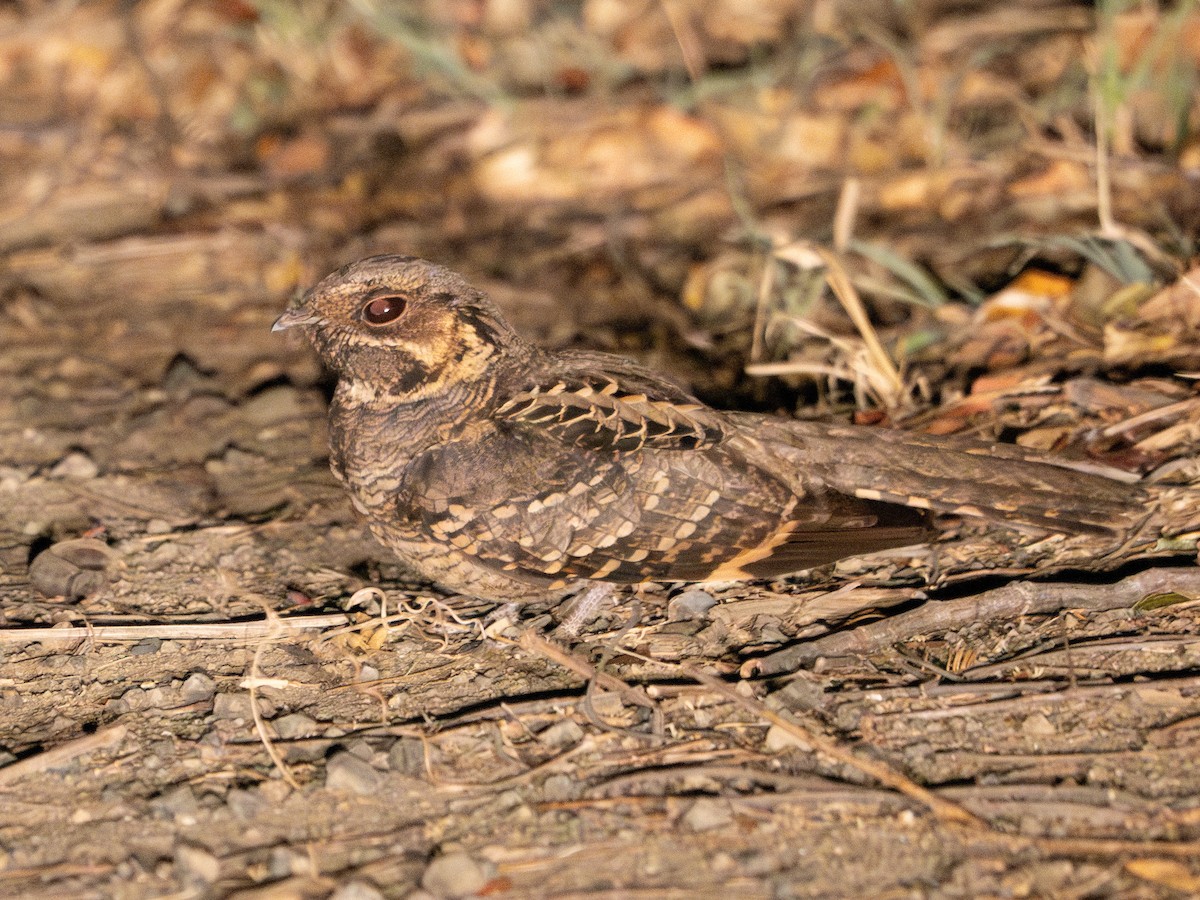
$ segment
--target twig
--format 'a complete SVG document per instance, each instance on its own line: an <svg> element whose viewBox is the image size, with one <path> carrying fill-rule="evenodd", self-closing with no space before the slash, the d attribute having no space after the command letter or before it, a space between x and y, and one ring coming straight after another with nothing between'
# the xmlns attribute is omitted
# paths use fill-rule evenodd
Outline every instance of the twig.
<svg viewBox="0 0 1200 900"><path fill-rule="evenodd" d="M1131 416L1105 428L1100 432L1102 436L1109 438L1123 435L1145 425L1158 423L1165 419L1179 418L1195 409L1200 403L1196 398L1189 398L1184 400L1172 403Z"/></svg>
<svg viewBox="0 0 1200 900"><path fill-rule="evenodd" d="M988 824L956 804L946 800L914 782L885 763L858 755L835 741L805 729L790 719L771 709L755 698L744 696L724 682L685 663L679 667L686 675L757 717L777 726L816 751L858 771L926 806L942 820L982 829L989 829Z"/></svg>
<svg viewBox="0 0 1200 900"><path fill-rule="evenodd" d="M891 358L883 346L860 298L839 258L838 254L823 247L809 242L798 241L774 251L774 258L785 260L802 267L809 267L808 254L815 254L824 263L827 282L861 336L874 369L887 386L886 405L893 406L903 391L903 382Z"/></svg>
<svg viewBox="0 0 1200 900"><path fill-rule="evenodd" d="M674 0L661 0L660 4L665 14L674 35L690 80L694 84L703 76L704 55L694 28L689 20L677 9Z"/></svg>
<svg viewBox="0 0 1200 900"><path fill-rule="evenodd" d="M195 623L163 625L46 627L0 629L0 643L19 644L39 642L90 640L97 642L137 641L149 638L203 640L250 639L316 630L350 624L350 617L339 613L287 618L279 618L277 626L265 620L238 623L232 622L199 624Z"/></svg>
<svg viewBox="0 0 1200 900"><path fill-rule="evenodd" d="M1095 159L1097 195L1097 210L1100 232L1104 237L1115 237L1121 234L1113 215L1111 174L1110 165L1111 136L1110 131L1109 110L1102 91L1093 79L1092 89L1094 104L1096 152Z"/></svg>
<svg viewBox="0 0 1200 900"><path fill-rule="evenodd" d="M1188 594L1200 593L1200 569L1149 569L1110 585L1016 582L970 597L949 601L929 601L917 609L851 630L838 632L746 662L740 671L743 677L776 675L794 670L823 656L866 655L918 634L964 627L978 621L1011 619L1021 615L1053 613L1066 608L1083 608L1099 611L1130 607L1148 594L1170 590Z"/></svg>
<svg viewBox="0 0 1200 900"><path fill-rule="evenodd" d="M20 759L0 769L0 784L8 784L30 774L43 772L61 767L81 756L100 750L108 749L117 746L124 740L128 733L127 727L122 724L115 724L27 758Z"/></svg>
<svg viewBox="0 0 1200 900"><path fill-rule="evenodd" d="M269 757L285 782L293 788L299 790L301 786L271 739L259 706L257 688L261 680L260 665L262 655L267 645L267 638L271 635L264 635L256 647L250 666L250 677L248 687L251 711L256 731ZM272 629L272 634L278 629L280 621L268 607L265 611Z"/></svg>
<svg viewBox="0 0 1200 900"><path fill-rule="evenodd" d="M850 176L845 179L840 192L833 222L833 247L836 252L844 253L852 238L861 196L861 181L856 177Z"/></svg>
<svg viewBox="0 0 1200 900"><path fill-rule="evenodd" d="M582 677L586 680L596 682L600 687L618 694L629 702L657 713L658 705L646 695L644 689L633 686L609 674L601 672L585 660L568 652L530 629L526 629L521 635L517 643L522 649L545 657Z"/></svg>

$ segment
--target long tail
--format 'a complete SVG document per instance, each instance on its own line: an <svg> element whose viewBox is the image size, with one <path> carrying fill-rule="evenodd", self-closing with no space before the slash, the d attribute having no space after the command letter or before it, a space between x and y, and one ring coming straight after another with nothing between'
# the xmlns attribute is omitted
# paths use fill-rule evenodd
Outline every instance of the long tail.
<svg viewBox="0 0 1200 900"><path fill-rule="evenodd" d="M765 450L792 463L802 483L815 481L852 496L934 511L988 519L1014 526L1069 533L1121 534L1144 521L1155 504L1141 486L1119 478L1125 473L1102 474L1104 468L1090 465L1091 472L1012 445L994 445L879 428L786 421L749 414L734 414Z"/></svg>

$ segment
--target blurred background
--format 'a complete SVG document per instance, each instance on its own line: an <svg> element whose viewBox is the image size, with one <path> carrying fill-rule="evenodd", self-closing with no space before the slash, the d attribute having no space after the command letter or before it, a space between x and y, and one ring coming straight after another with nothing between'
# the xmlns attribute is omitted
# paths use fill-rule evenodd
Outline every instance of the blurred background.
<svg viewBox="0 0 1200 900"><path fill-rule="evenodd" d="M1083 338L1070 349L1120 363L1102 332L1185 266L1200 231L1200 15L1195 4L1029 0L1007 3L876 0L644 0L467 0L420 3L148 0L136 3L26 2L0 9L0 281L8 372L19 347L87 348L87 363L142 386L163 381L176 364L214 377L228 396L242 396L282 377L302 385L318 377L308 358L263 329L291 295L338 265L375 251L421 255L462 271L492 291L527 332L550 344L580 343L642 356L720 403L880 407L902 415L930 399L971 390L969 375L1026 362L1056 331L1039 329L1049 315ZM831 249L860 295L900 383L827 288L811 252L796 241ZM1009 286L1012 290L982 318L971 310ZM1041 368L1080 370L1059 352ZM745 378L747 363L786 381Z"/></svg>

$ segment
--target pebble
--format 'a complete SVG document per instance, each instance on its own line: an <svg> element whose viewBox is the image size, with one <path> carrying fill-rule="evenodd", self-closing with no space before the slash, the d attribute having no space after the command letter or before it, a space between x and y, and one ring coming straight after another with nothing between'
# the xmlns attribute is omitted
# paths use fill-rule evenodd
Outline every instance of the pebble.
<svg viewBox="0 0 1200 900"><path fill-rule="evenodd" d="M57 463L49 472L49 477L73 480L88 480L96 478L99 473L99 466L88 456L78 450L70 453Z"/></svg>
<svg viewBox="0 0 1200 900"><path fill-rule="evenodd" d="M276 734L280 739L289 740L314 736L319 732L318 722L303 713L291 713L272 720L272 725Z"/></svg>
<svg viewBox="0 0 1200 900"><path fill-rule="evenodd" d="M421 886L436 898L464 898L478 893L488 881L487 871L483 865L465 852L458 851L445 854L432 860L422 875Z"/></svg>
<svg viewBox="0 0 1200 900"><path fill-rule="evenodd" d="M716 599L706 591L695 589L682 592L668 602L668 618L672 621L687 621L703 618L708 611L717 604Z"/></svg>
<svg viewBox="0 0 1200 900"><path fill-rule="evenodd" d="M220 875L220 860L208 851L195 845L181 843L175 848L174 861L181 881L192 887L206 887L214 883Z"/></svg>
<svg viewBox="0 0 1200 900"><path fill-rule="evenodd" d="M262 799L270 805L277 806L285 801L292 792L291 786L281 779L262 782L258 787L258 793Z"/></svg>
<svg viewBox="0 0 1200 900"><path fill-rule="evenodd" d="M215 693L215 683L209 676L201 672L194 672L183 681L181 688L181 697L187 704L211 699Z"/></svg>
<svg viewBox="0 0 1200 900"><path fill-rule="evenodd" d="M258 793L243 789L231 789L224 800L235 818L245 821L255 820L267 807L267 801Z"/></svg>
<svg viewBox="0 0 1200 900"><path fill-rule="evenodd" d="M548 803L573 799L577 796L577 781L570 776L562 773L552 775L546 778L542 786L542 796Z"/></svg>
<svg viewBox="0 0 1200 900"><path fill-rule="evenodd" d="M270 849L268 856L267 868L270 879L275 880L283 879L295 873L303 872L306 867L307 860L302 861L297 858L296 851L291 848L282 846L277 846Z"/></svg>
<svg viewBox="0 0 1200 900"><path fill-rule="evenodd" d="M374 751L370 743L364 739L358 738L344 745L346 751L365 761L369 761L373 759L374 755Z"/></svg>
<svg viewBox="0 0 1200 900"><path fill-rule="evenodd" d="M213 714L216 719L238 719L249 720L253 718L251 700L247 693L218 693L214 699Z"/></svg>
<svg viewBox="0 0 1200 900"><path fill-rule="evenodd" d="M119 699L123 703L125 711L139 711L149 708L149 704L146 698L146 690L139 687L135 687L125 690Z"/></svg>
<svg viewBox="0 0 1200 900"><path fill-rule="evenodd" d="M340 886L329 896L328 900L384 900L383 894L374 886L361 881L352 881Z"/></svg>
<svg viewBox="0 0 1200 900"><path fill-rule="evenodd" d="M764 741L764 749L773 753L794 748L802 750L811 750L810 746L793 733L777 725L773 725L768 728Z"/></svg>
<svg viewBox="0 0 1200 900"><path fill-rule="evenodd" d="M1043 713L1035 713L1024 719L1021 728L1025 734L1036 736L1048 736L1056 734L1057 730L1053 723Z"/></svg>
<svg viewBox="0 0 1200 900"><path fill-rule="evenodd" d="M162 640L158 638L147 638L140 641L129 648L129 654L133 656L147 655L151 655L159 652L162 644Z"/></svg>
<svg viewBox="0 0 1200 900"><path fill-rule="evenodd" d="M363 795L371 795L377 792L382 780L381 774L369 764L353 754L346 751L339 751L331 756L326 763L326 787L331 790L341 790Z"/></svg>
<svg viewBox="0 0 1200 900"><path fill-rule="evenodd" d="M102 541L91 538L79 538L56 543L37 555L29 565L29 579L34 588L47 597L62 597L72 601L82 599L102 590L109 582L107 571L116 554Z"/></svg>
<svg viewBox="0 0 1200 900"><path fill-rule="evenodd" d="M571 747L579 743L584 737L583 729L573 719L564 719L552 725L538 734L539 741L551 748L559 749Z"/></svg>
<svg viewBox="0 0 1200 900"><path fill-rule="evenodd" d="M683 824L692 831L700 832L723 827L731 823L733 819L732 809L727 801L717 798L704 798L697 799L683 817Z"/></svg>
<svg viewBox="0 0 1200 900"><path fill-rule="evenodd" d="M273 386L262 391L242 404L241 411L245 419L254 425L259 427L301 417L304 413L296 389L288 386Z"/></svg>
<svg viewBox="0 0 1200 900"><path fill-rule="evenodd" d="M152 804L155 809L179 821L183 824L194 824L199 813L199 806L195 795L190 785L185 783L166 790Z"/></svg>

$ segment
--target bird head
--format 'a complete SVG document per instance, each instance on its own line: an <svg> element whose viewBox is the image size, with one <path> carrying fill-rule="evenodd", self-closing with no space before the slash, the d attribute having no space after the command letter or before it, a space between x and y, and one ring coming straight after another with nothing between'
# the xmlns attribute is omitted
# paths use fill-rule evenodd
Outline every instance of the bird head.
<svg viewBox="0 0 1200 900"><path fill-rule="evenodd" d="M296 327L304 329L325 364L361 399L405 402L433 396L458 383L481 379L502 353L525 348L526 344L502 318L492 302L462 277L440 266L412 257L386 255L367 258L344 267L325 278L275 321L272 331Z"/></svg>

